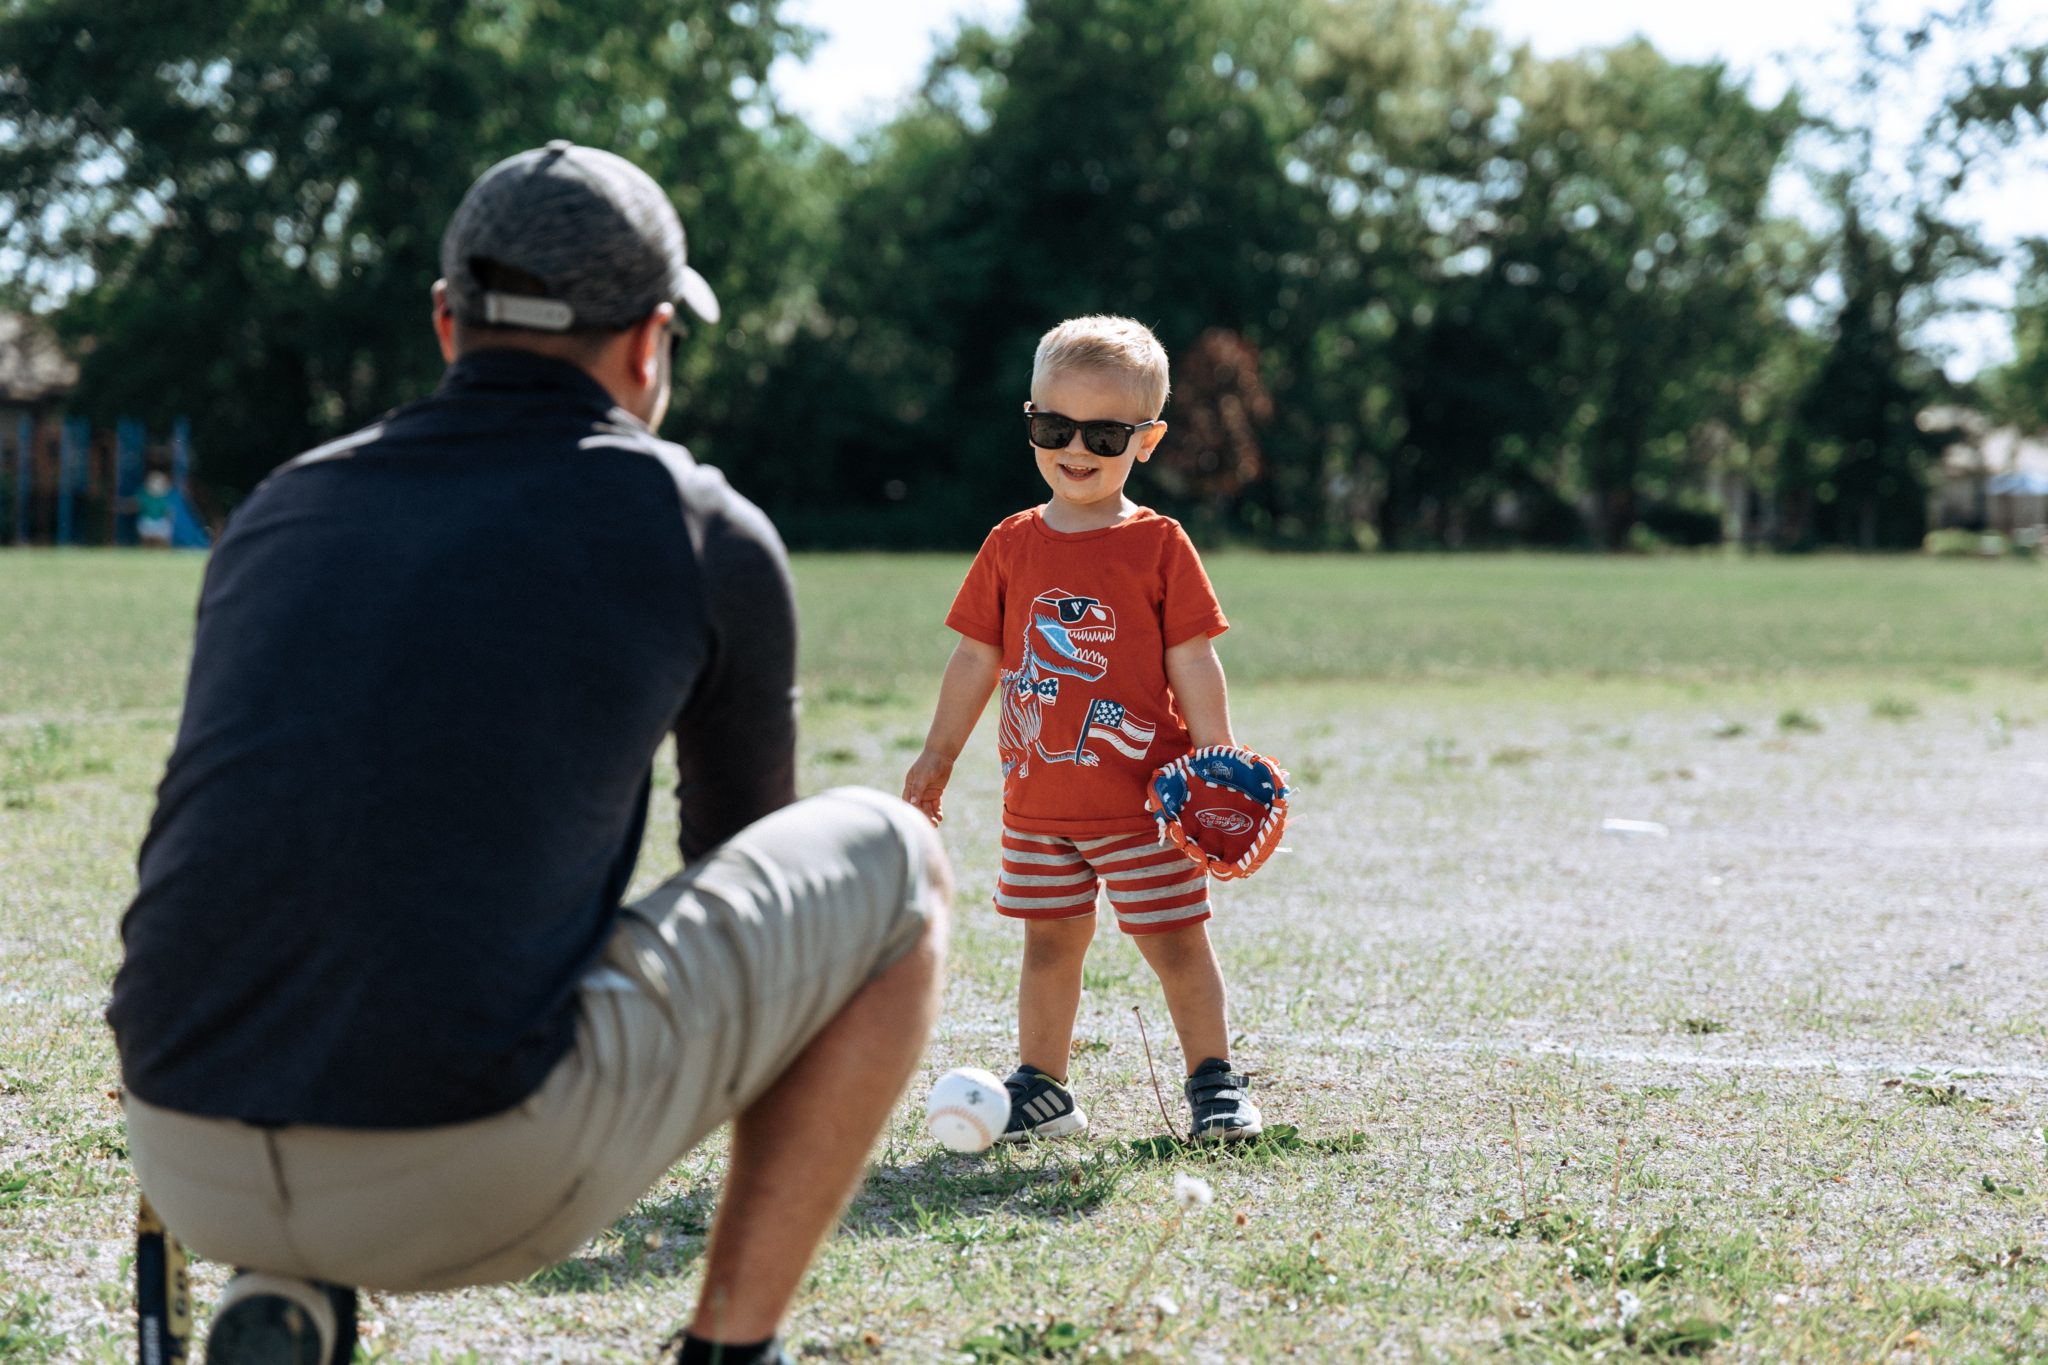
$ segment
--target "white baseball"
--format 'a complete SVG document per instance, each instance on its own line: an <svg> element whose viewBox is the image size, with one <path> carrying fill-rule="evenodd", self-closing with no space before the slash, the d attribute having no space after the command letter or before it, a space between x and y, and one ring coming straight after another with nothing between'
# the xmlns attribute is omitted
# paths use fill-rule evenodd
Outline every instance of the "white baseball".
<svg viewBox="0 0 2048 1365"><path fill-rule="evenodd" d="M947 1071L935 1083L927 1103L927 1132L951 1151L978 1152L988 1149L1007 1125L1011 1101L1002 1081L989 1071L964 1066Z"/></svg>

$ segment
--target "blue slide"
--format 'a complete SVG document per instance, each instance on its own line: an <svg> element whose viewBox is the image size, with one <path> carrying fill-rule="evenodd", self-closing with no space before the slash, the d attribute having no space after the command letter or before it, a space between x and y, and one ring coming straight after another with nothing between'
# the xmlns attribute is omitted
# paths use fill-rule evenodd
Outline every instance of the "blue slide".
<svg viewBox="0 0 2048 1365"><path fill-rule="evenodd" d="M198 519L181 489L174 489L170 497L172 526L171 543L174 548L209 549L211 544L211 536L204 524Z"/></svg>

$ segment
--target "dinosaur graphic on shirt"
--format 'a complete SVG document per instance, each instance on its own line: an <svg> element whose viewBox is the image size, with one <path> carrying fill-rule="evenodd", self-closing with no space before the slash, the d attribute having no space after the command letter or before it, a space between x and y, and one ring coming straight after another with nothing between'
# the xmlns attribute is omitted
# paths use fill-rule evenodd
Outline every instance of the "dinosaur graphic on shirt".
<svg viewBox="0 0 2048 1365"><path fill-rule="evenodd" d="M1042 740L1047 709L1058 705L1063 678L1089 684L1101 682L1109 671L1107 654L1089 646L1106 645L1117 637L1114 610L1096 598L1054 589L1035 597L1025 628L1019 667L1000 675L1001 708L998 744L1005 778L1027 776L1033 756L1043 762L1098 766L1102 758L1090 745L1097 739L1131 759L1142 759L1149 750L1156 727L1128 713L1120 703L1102 698L1091 699L1080 725L1078 738L1070 750L1048 751Z"/></svg>

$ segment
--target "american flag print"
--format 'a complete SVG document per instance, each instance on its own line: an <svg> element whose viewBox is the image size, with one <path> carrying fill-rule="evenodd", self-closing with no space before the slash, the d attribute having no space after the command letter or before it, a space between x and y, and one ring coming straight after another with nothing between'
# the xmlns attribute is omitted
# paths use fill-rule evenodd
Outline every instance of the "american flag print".
<svg viewBox="0 0 2048 1365"><path fill-rule="evenodd" d="M1098 736L1126 757L1136 760L1146 757L1156 732L1156 727L1129 715L1122 704L1109 699L1096 699L1091 702L1086 722L1076 747L1076 755L1086 749L1091 738Z"/></svg>

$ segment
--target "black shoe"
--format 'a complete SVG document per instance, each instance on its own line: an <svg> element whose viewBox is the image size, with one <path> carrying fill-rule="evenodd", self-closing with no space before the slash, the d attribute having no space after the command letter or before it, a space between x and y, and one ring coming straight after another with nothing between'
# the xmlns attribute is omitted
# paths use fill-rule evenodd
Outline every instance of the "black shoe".
<svg viewBox="0 0 2048 1365"><path fill-rule="evenodd" d="M1014 1143L1036 1138L1050 1138L1071 1135L1086 1130L1087 1118L1067 1088L1047 1074L1027 1065L1021 1065L1003 1082L1012 1100L1007 1126L997 1140Z"/></svg>
<svg viewBox="0 0 2048 1365"><path fill-rule="evenodd" d="M1221 1142L1254 1138L1263 1131L1260 1110L1245 1096L1249 1076L1231 1071L1228 1061L1211 1058L1202 1062L1184 1084L1184 1091L1191 1110L1191 1139L1197 1142Z"/></svg>
<svg viewBox="0 0 2048 1365"><path fill-rule="evenodd" d="M718 1365L731 1365L735 1356L731 1349L691 1336L687 1328L679 1328L658 1347L656 1365L690 1365L709 1360ZM776 1339L770 1339L765 1348L746 1348L745 1360L755 1365L796 1365L795 1361Z"/></svg>
<svg viewBox="0 0 2048 1365"><path fill-rule="evenodd" d="M356 1295L353 1289L262 1272L240 1271L231 1280L214 1311L206 1342L205 1365L347 1365L353 1359L356 1340Z"/></svg>

